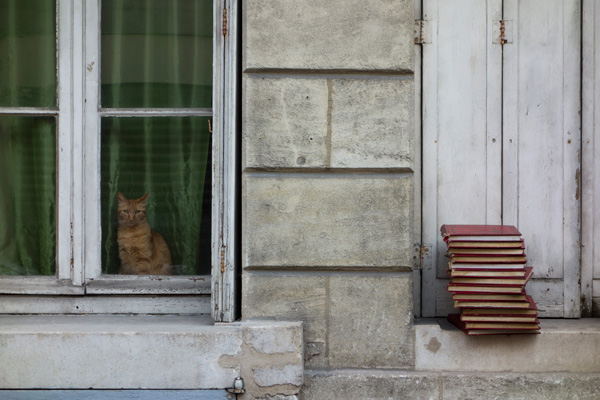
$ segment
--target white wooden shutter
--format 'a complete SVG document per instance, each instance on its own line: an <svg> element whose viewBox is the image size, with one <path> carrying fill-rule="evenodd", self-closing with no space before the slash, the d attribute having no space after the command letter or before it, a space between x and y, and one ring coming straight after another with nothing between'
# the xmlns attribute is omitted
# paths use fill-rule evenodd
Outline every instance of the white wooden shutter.
<svg viewBox="0 0 600 400"><path fill-rule="evenodd" d="M580 100L580 9L577 0L518 0L458 1L425 0L423 18L431 35L431 42L423 44L423 206L422 242L425 248L422 277L422 316L444 316L453 310L450 295L445 291L447 283L445 249L439 231L441 224L515 224L523 233L530 265L534 266L535 276L526 288L538 304L543 317L575 317L579 315L579 180L580 118L578 111ZM504 21L506 44L499 36L500 19Z"/></svg>

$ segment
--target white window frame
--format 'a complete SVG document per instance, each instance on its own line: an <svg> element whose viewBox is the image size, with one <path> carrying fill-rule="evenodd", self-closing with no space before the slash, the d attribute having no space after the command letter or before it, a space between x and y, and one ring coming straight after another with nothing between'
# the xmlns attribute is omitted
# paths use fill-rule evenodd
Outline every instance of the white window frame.
<svg viewBox="0 0 600 400"><path fill-rule="evenodd" d="M0 313L147 313L211 313L215 321L232 321L238 318L237 295L239 288L236 238L237 150L237 73L238 33L237 28L238 0L213 0L213 108L207 109L100 109L100 0L57 0L57 108L0 108L0 115L53 116L57 118L57 241L56 245L57 269L56 276L48 277L34 276L0 277ZM159 277L115 275L101 275L100 122L102 116L134 117L139 116L212 116L213 165L212 236L211 276L163 276ZM47 298L34 295L53 296L50 303Z"/></svg>

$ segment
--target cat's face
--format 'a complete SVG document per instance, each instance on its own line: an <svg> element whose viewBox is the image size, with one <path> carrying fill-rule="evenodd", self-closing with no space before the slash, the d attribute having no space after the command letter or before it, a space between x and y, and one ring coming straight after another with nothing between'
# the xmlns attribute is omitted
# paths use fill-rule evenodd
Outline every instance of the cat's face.
<svg viewBox="0 0 600 400"><path fill-rule="evenodd" d="M122 194L117 192L118 208L118 220L120 225L130 226L134 226L146 220L146 200L149 194L148 193L138 199L128 199Z"/></svg>

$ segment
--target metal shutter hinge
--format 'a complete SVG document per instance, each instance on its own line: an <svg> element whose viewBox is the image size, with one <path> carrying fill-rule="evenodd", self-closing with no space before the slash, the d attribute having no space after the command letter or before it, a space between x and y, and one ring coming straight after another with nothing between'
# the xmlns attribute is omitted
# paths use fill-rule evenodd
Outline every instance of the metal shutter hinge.
<svg viewBox="0 0 600 400"><path fill-rule="evenodd" d="M226 268L226 261L225 259L226 247L224 246L221 247L220 264L220 269L222 274L225 272Z"/></svg>
<svg viewBox="0 0 600 400"><path fill-rule="evenodd" d="M493 21L492 28L492 43L504 45L513 43L513 21L509 20L502 20L498 21Z"/></svg>
<svg viewBox="0 0 600 400"><path fill-rule="evenodd" d="M431 44L431 26L429 20L415 20L414 41L415 44Z"/></svg>

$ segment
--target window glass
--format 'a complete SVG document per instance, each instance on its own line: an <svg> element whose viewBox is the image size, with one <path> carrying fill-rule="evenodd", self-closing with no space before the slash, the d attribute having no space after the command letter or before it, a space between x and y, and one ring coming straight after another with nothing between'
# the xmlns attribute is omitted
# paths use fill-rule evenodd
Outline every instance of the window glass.
<svg viewBox="0 0 600 400"><path fill-rule="evenodd" d="M106 274L160 274L193 275L210 273L210 254L211 202L209 117L149 116L133 109L131 117L103 117L101 123L102 271ZM147 1L125 0L103 0L101 30L101 103L103 108L135 109L168 108L195 108L210 109L212 105L212 0Z"/></svg>
<svg viewBox="0 0 600 400"><path fill-rule="evenodd" d="M0 106L7 107L52 107L56 105L56 11L55 0L0 0Z"/></svg>
<svg viewBox="0 0 600 400"><path fill-rule="evenodd" d="M168 274L193 275L210 273L210 231L211 223L210 140L208 117L143 117L127 118L107 117L102 119L101 135L102 245L103 273L148 274ZM164 248L162 238L171 252L173 269L160 270L166 259L157 256L151 261L152 253L160 252ZM137 206L130 202L126 203L129 207L126 215L120 210L118 192L127 200L141 199L148 192L147 198L139 201ZM148 236L146 224L163 238ZM158 263L158 268L151 267L153 272L148 272L149 265ZM127 253L121 255L119 248Z"/></svg>
<svg viewBox="0 0 600 400"><path fill-rule="evenodd" d="M175 1L155 0L103 0L102 5L101 47L102 51L101 103L104 108L210 108L212 95L212 0L179 0Z"/></svg>
<svg viewBox="0 0 600 400"><path fill-rule="evenodd" d="M55 275L56 263L55 243L56 237L55 213L56 205L56 148L55 119L51 117L28 117L0 116L0 275Z"/></svg>

